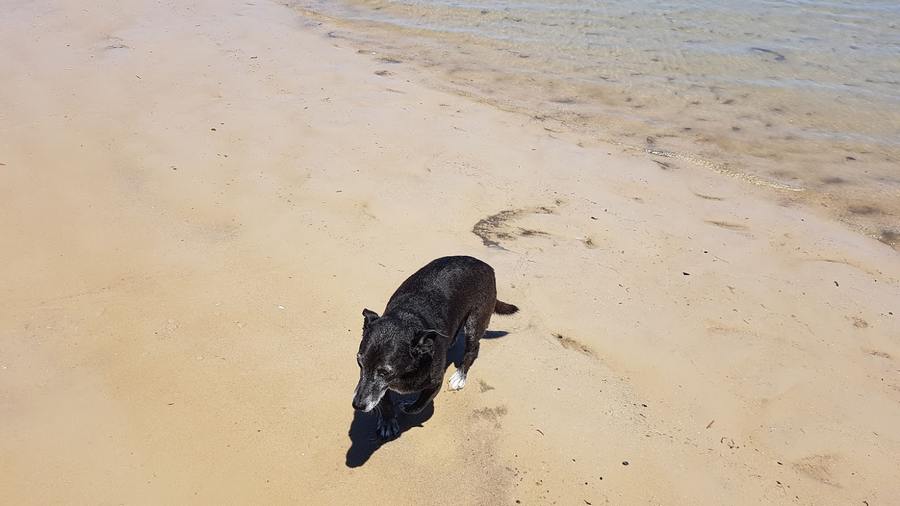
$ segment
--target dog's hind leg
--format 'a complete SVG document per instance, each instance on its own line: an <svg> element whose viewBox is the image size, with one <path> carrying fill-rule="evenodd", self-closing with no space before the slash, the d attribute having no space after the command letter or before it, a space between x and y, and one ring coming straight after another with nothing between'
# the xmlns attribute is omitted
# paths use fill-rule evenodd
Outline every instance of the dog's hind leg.
<svg viewBox="0 0 900 506"><path fill-rule="evenodd" d="M484 334L489 324L491 316L491 312L478 311L471 313L464 324L465 346L465 351L460 366L449 380L449 385L452 390L460 390L465 386L468 372L478 355L480 344L480 340Z"/></svg>

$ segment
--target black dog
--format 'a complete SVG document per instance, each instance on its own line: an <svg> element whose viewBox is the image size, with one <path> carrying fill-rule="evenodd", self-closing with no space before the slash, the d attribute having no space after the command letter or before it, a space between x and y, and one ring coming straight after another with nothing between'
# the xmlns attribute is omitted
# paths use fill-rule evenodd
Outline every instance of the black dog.
<svg viewBox="0 0 900 506"><path fill-rule="evenodd" d="M461 327L465 336L465 350L461 365L449 381L450 388L456 391L464 387L468 371L478 355L480 340L488 326L492 313L511 314L519 310L516 306L497 300L494 271L489 265L472 257L458 256L438 258L407 278L391 297L382 317L365 308L362 340L357 358L360 368L360 377L352 404L355 409L368 412L377 407L379 417L377 431L383 439L394 438L400 431L388 390L403 394L419 393L417 400L399 407L404 413L413 414L422 411L440 390L446 365L447 353Z"/></svg>

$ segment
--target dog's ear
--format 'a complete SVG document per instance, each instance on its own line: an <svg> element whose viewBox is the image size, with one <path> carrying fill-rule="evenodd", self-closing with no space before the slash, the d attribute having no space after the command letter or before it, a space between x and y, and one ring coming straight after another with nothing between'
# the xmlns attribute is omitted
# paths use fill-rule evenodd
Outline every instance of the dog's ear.
<svg viewBox="0 0 900 506"><path fill-rule="evenodd" d="M442 335L441 333L435 330L418 330L411 341L410 352L414 357L433 356L434 352L434 342L437 337Z"/></svg>
<svg viewBox="0 0 900 506"><path fill-rule="evenodd" d="M364 323L363 328L365 329L369 327L373 322L379 318L378 314L366 308L363 310L362 314L364 317Z"/></svg>

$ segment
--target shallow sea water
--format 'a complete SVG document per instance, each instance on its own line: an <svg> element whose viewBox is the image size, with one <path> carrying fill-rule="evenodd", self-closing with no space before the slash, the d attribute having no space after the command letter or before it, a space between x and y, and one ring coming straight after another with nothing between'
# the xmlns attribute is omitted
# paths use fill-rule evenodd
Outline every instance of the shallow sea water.
<svg viewBox="0 0 900 506"><path fill-rule="evenodd" d="M338 27L338 35L390 58L430 69L432 84L587 135L646 151L668 160L672 170L685 163L702 165L771 189L783 204L809 203L896 248L900 246L900 2L894 0L806 1L517 0L456 1L438 0L298 0L292 4L306 14L327 19Z"/></svg>

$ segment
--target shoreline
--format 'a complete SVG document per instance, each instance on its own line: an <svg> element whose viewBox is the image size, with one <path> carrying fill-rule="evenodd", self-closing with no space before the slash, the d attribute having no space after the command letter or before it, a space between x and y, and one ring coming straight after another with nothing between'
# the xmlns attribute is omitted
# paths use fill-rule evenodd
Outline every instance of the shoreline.
<svg viewBox="0 0 900 506"><path fill-rule="evenodd" d="M894 461L900 448L900 273L895 250L799 206L784 206L742 181L687 164L665 171L653 157L548 129L545 123L424 85L414 66L380 61L275 2L103 2L88 7L56 1L17 4L0 23L0 70L12 77L0 84L0 308L0 410L5 422L0 437L0 504L109 503L145 504L433 502L436 491L458 504L767 504L884 503L900 495ZM499 297L522 308L518 315L493 319L490 329L508 334L484 340L464 391L441 391L424 420L407 420L401 438L380 446L369 441L373 420L351 411L362 307L379 310L402 279L435 257L470 254L495 267Z"/></svg>
<svg viewBox="0 0 900 506"><path fill-rule="evenodd" d="M696 88L691 103L677 93L668 98L659 91L647 92L612 84L616 81L570 83L574 75L555 76L540 67L517 68L518 62L530 62L533 58L497 41L492 44L471 34L456 34L418 27L414 18L404 19L400 7L396 24L373 16L390 6L371 7L350 2L343 8L329 10L296 0L290 6L307 19L327 25L328 37L347 40L359 50L387 59L386 73L392 64L403 63L414 67L421 82L430 87L473 99L535 119L551 132L565 132L576 138L574 142L610 144L723 173L772 190L771 199L802 206L845 224L849 228L897 249L900 232L895 225L900 216L900 188L896 175L896 161L900 151L874 142L839 140L817 142L804 136L815 136L816 124L796 125L822 113L813 109L804 115L786 116L784 111L796 105L775 93L761 104L744 104L749 90L726 90L712 85L708 93ZM681 106L664 104L668 100Z"/></svg>

